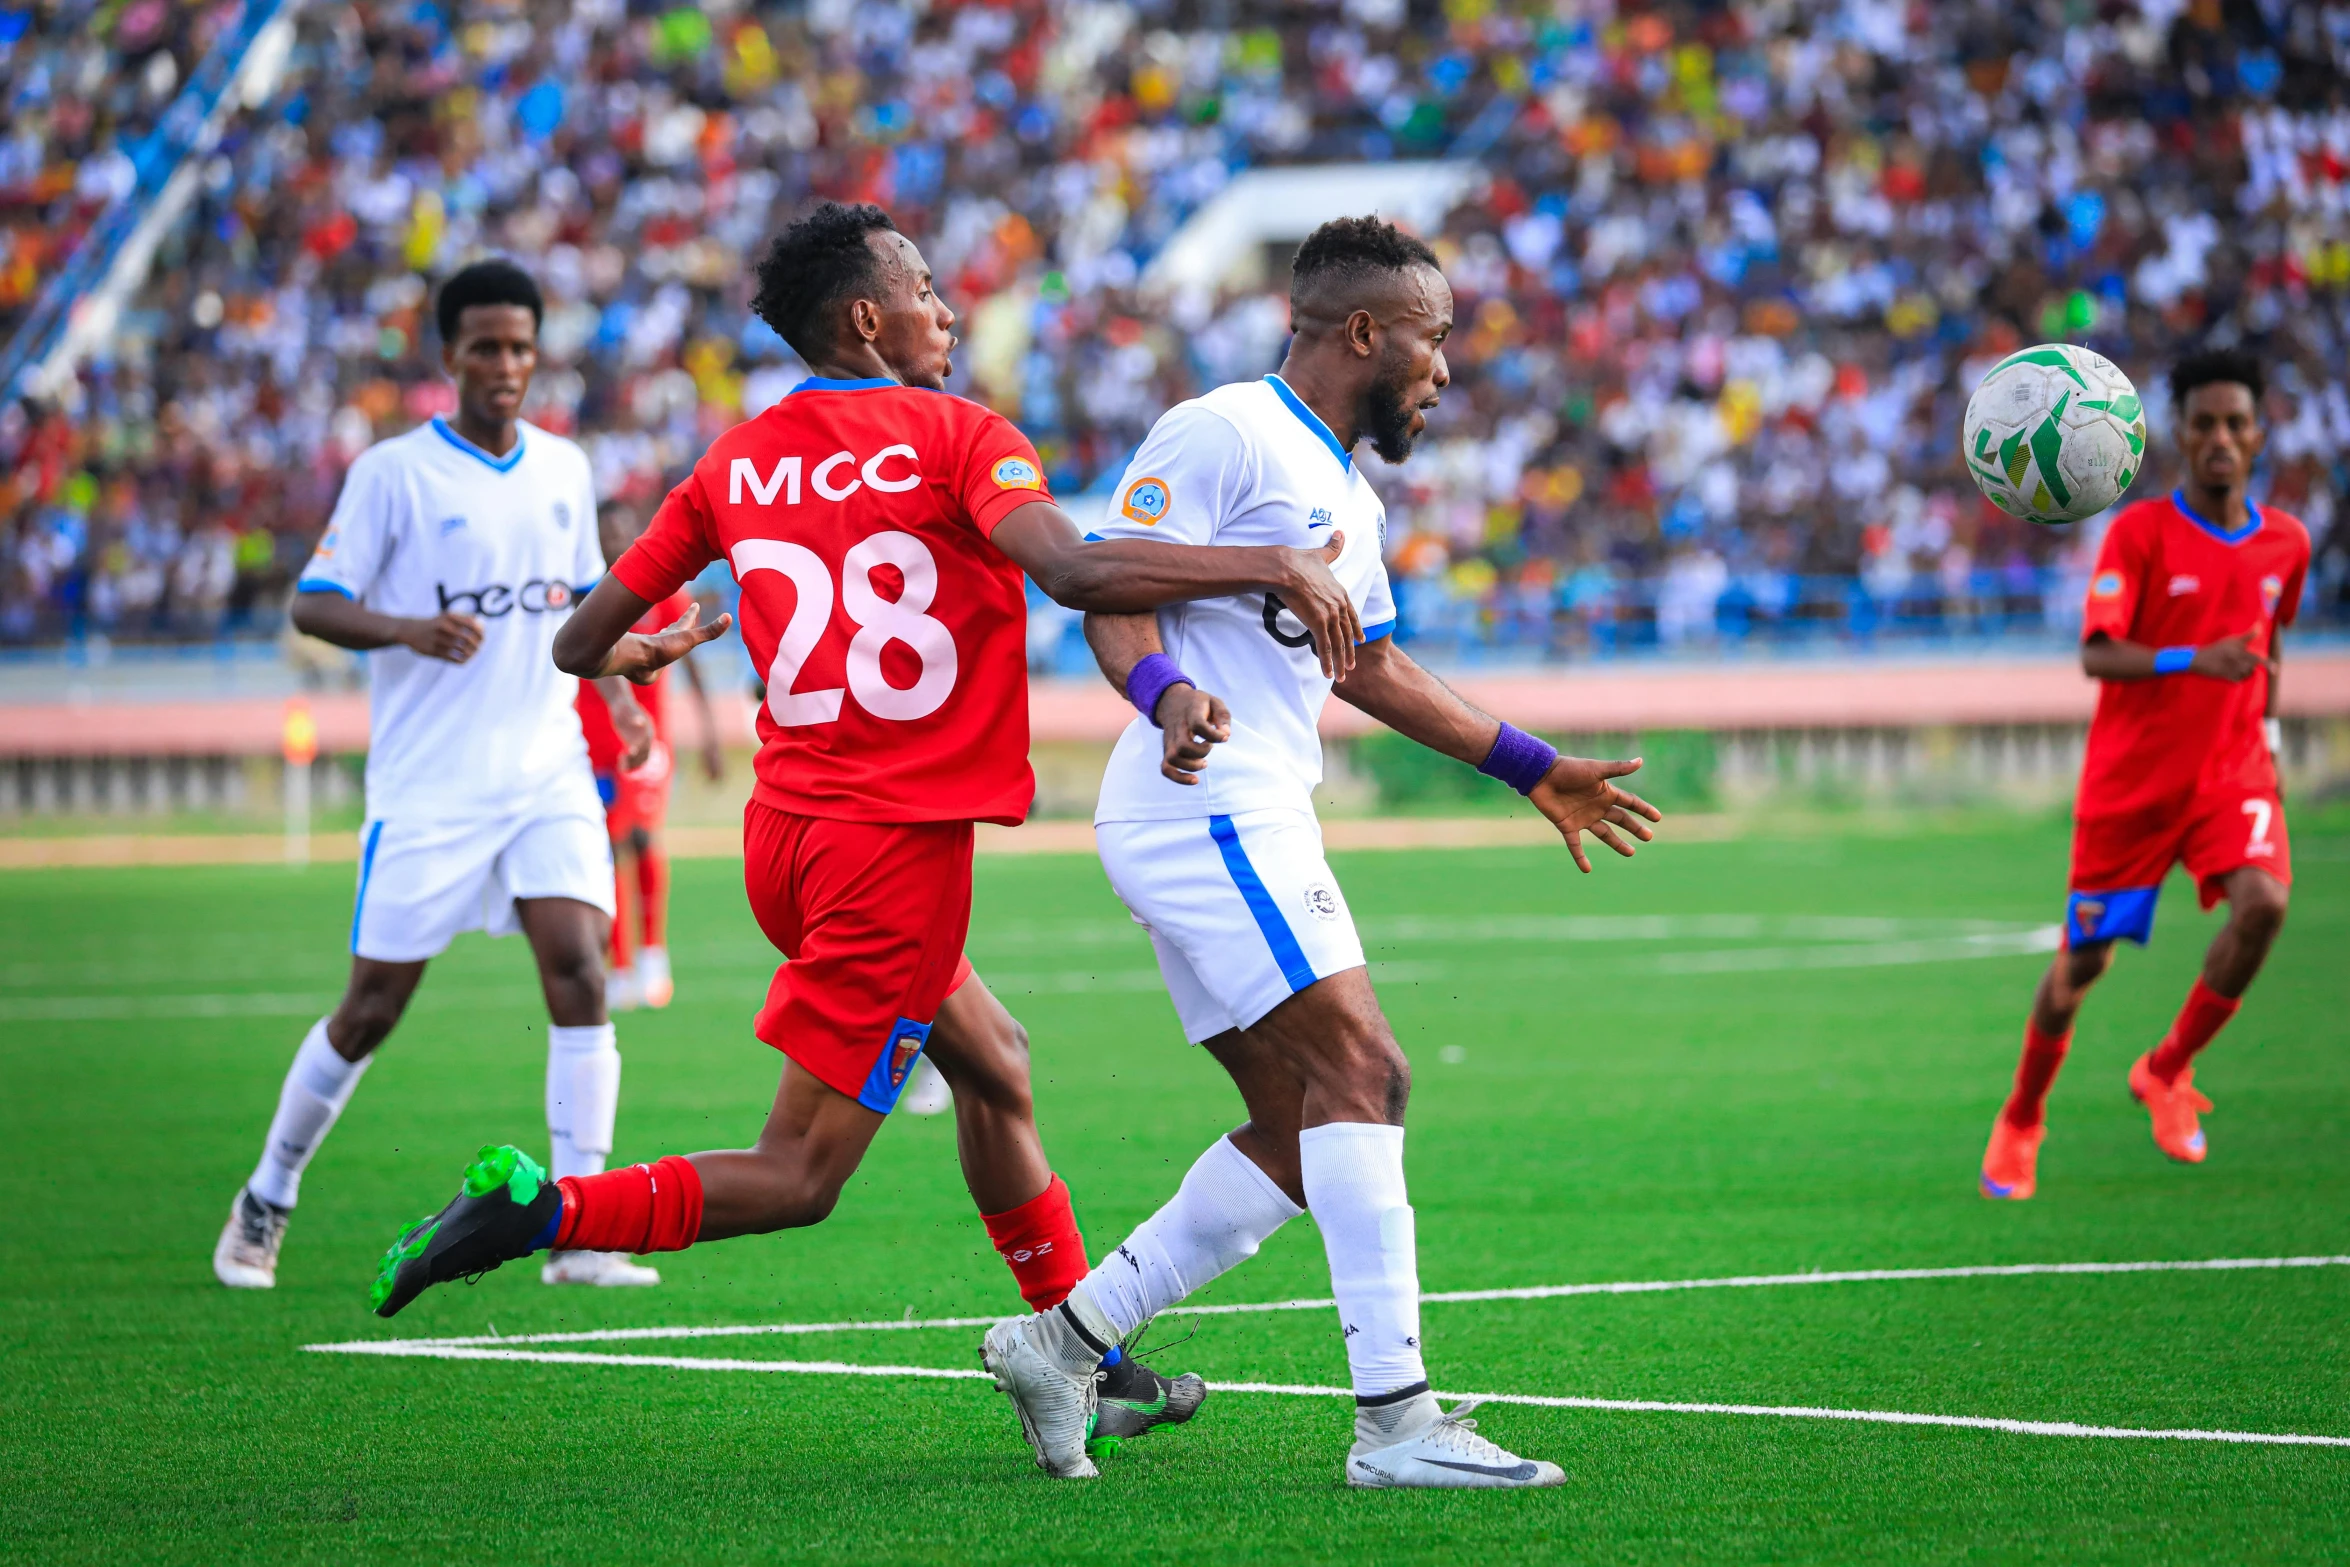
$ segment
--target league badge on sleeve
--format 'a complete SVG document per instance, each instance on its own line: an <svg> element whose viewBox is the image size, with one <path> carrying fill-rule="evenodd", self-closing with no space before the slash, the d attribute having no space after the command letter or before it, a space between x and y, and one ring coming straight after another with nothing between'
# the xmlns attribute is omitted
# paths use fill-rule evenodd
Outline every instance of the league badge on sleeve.
<svg viewBox="0 0 2350 1567"><path fill-rule="evenodd" d="M1131 481L1120 498L1120 513L1129 520L1145 526L1154 526L1166 516L1171 506L1171 491L1166 481L1156 477L1144 477Z"/></svg>
<svg viewBox="0 0 2350 1567"><path fill-rule="evenodd" d="M2096 575L2090 585L2089 596L2093 599L2117 599L2123 591L2123 578L2119 572L2107 571Z"/></svg>
<svg viewBox="0 0 2350 1567"><path fill-rule="evenodd" d="M1038 490L1042 488L1042 477L1036 465L1027 459L1015 455L999 460L990 472L994 482L1002 489L1021 489Z"/></svg>

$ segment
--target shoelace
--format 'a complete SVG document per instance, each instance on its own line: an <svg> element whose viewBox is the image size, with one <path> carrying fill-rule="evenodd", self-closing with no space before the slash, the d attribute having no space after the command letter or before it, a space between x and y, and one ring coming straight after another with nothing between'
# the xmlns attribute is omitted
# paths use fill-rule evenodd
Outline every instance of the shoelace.
<svg viewBox="0 0 2350 1567"><path fill-rule="evenodd" d="M245 1240L251 1244L265 1247L273 1243L285 1228L285 1217L248 1204L240 1204L239 1215Z"/></svg>
<svg viewBox="0 0 2350 1567"><path fill-rule="evenodd" d="M1515 1456L1479 1434L1476 1421L1467 1417L1483 1400L1469 1398L1444 1415L1426 1440L1475 1461L1498 1464L1516 1461Z"/></svg>

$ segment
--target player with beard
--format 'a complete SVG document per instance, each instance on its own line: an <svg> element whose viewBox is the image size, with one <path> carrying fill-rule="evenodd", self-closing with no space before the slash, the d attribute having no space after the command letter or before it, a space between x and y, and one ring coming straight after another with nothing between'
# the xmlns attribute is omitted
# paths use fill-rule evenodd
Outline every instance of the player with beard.
<svg viewBox="0 0 2350 1567"><path fill-rule="evenodd" d="M1095 814L1099 850L1111 884L1149 935L1187 1038L1207 1048L1239 1086L1249 1119L1198 1159L1171 1200L1090 1273L1057 1309L992 1329L982 1355L1016 1405L1047 1469L1065 1473L1100 1402L1095 1368L1144 1323L1245 1259L1287 1220L1310 1208L1324 1239L1358 1406L1347 1481L1369 1487L1526 1487L1560 1483L1561 1469L1504 1451L1436 1403L1422 1362L1414 1226L1403 1174L1403 1123L1410 1069L1372 989L1349 910L1324 857L1311 795L1323 772L1317 719L1332 692L1402 734L1514 786L1557 826L1582 870L1586 830L1626 856L1659 813L1611 783L1640 763L1575 759L1471 707L1395 647L1393 604L1381 557L1385 509L1350 454L1365 438L1389 463L1405 460L1450 378L1442 350L1454 319L1451 293L1428 247L1373 217L1327 223L1304 242L1293 265L1291 346L1278 375L1217 389L1164 415L1133 459L1101 536L1195 544L1311 544L1340 531L1349 542L1332 569L1358 606L1366 643L1334 684L1307 628L1263 592L1204 599L1141 615L1089 614L1086 631L1106 674L1140 710L1115 747Z"/></svg>

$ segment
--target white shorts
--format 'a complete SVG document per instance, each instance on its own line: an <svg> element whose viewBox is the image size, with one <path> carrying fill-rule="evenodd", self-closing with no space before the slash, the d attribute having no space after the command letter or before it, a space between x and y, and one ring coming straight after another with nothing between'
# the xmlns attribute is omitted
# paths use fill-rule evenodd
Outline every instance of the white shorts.
<svg viewBox="0 0 2350 1567"><path fill-rule="evenodd" d="M453 822L404 818L371 821L364 826L351 943L355 956L386 962L414 962L440 955L458 932L478 929L498 937L518 931L517 899L566 898L592 905L611 915L615 908L614 870L609 842L601 816L540 813L521 817Z"/></svg>
<svg viewBox="0 0 2350 1567"><path fill-rule="evenodd" d="M1325 861L1319 823L1308 810L1266 809L1205 818L1097 823L1097 848L1113 888L1150 935L1162 973L1187 1038L1196 1044L1229 1030L1251 1026L1293 994L1317 980L1366 963L1344 895Z"/></svg>

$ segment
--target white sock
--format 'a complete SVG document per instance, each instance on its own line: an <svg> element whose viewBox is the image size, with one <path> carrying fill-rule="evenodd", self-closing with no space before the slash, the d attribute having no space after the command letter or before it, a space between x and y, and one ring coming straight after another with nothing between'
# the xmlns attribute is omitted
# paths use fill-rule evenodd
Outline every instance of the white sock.
<svg viewBox="0 0 2350 1567"><path fill-rule="evenodd" d="M606 1024L576 1027L550 1025L546 1094L546 1111L551 1143L550 1173L556 1178L601 1174L613 1147L621 1062L614 1025Z"/></svg>
<svg viewBox="0 0 2350 1567"><path fill-rule="evenodd" d="M335 1051L327 1036L327 1019L322 1018L307 1032L284 1079L279 1105L268 1132L263 1155L247 1185L256 1197L283 1209L296 1206L302 1173L352 1095L371 1058L350 1062Z"/></svg>
<svg viewBox="0 0 2350 1567"><path fill-rule="evenodd" d="M1074 1293L1086 1296L1121 1338L1256 1253L1263 1241L1300 1212L1276 1184L1227 1138L1220 1138L1191 1166L1176 1194L1087 1275Z"/></svg>
<svg viewBox="0 0 2350 1567"><path fill-rule="evenodd" d="M1329 1123L1300 1133L1301 1166L1308 1206L1323 1234L1356 1397L1385 1404L1394 1395L1414 1396L1426 1386L1420 1343L1420 1309L1414 1216L1403 1175L1403 1128L1361 1123Z"/></svg>

